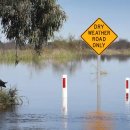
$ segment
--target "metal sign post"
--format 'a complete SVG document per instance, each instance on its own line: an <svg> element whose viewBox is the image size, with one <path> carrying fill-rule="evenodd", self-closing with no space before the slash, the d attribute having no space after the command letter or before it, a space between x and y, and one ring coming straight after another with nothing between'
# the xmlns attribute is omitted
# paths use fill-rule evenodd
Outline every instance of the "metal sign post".
<svg viewBox="0 0 130 130"><path fill-rule="evenodd" d="M101 84L100 83L101 77L100 79L101 73L101 66L100 68L101 56L99 54L97 57L97 111L100 111L101 103L100 90L101 85L100 87Z"/></svg>

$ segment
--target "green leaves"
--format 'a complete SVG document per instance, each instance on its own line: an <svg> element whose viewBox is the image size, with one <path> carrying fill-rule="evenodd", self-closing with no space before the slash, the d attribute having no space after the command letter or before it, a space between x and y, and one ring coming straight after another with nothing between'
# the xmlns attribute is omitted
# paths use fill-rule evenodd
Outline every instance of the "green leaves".
<svg viewBox="0 0 130 130"><path fill-rule="evenodd" d="M27 43L34 45L34 49L38 50L42 48L42 45L46 43L50 38L54 36L54 32L59 30L62 26L64 21L66 21L66 14L56 2L56 0L4 0L0 0L0 13L1 23L2 25L7 38L8 39L14 39L17 41L21 41L17 43L18 45L22 44L23 45Z"/></svg>

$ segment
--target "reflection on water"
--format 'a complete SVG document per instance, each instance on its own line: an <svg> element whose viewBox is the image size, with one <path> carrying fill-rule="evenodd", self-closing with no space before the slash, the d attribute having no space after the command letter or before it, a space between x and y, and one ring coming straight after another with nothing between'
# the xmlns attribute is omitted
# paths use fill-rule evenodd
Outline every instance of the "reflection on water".
<svg viewBox="0 0 130 130"><path fill-rule="evenodd" d="M52 67L55 72L63 72L67 69L71 75L72 74L77 70L77 69L81 67L81 60L76 60L78 61L73 60L75 61L71 61L64 63L63 63L56 61L52 61Z"/></svg>
<svg viewBox="0 0 130 130"><path fill-rule="evenodd" d="M32 58L32 61L25 62L21 62L23 61L18 58L20 57L16 57L15 60L15 65L17 68L17 65L21 63L22 64L28 64L28 66L32 68L33 72L34 70L38 72L39 71L45 69L51 64L54 71L57 72L63 72L67 70L70 74L73 74L77 69L81 67L81 63L82 61L89 62L92 60L96 60L96 55L89 55L85 57L84 57L81 59L75 59L71 61L66 61L65 59L65 61L61 59L57 60L45 60L41 61L41 60L35 57ZM118 55L110 56L106 55L102 55L101 57L101 61L104 62L104 61L117 60L120 62L125 62L130 59L130 56ZM9 61L0 61L0 64L8 64L12 65L13 64Z"/></svg>
<svg viewBox="0 0 130 130"><path fill-rule="evenodd" d="M81 60L82 59L78 59L71 61L66 61L64 62L56 60L52 60L42 61L34 60L33 62L29 63L28 64L29 67L31 71L35 71L34 70L37 72L41 72L40 71L45 69L51 65L52 68L55 73L68 72L70 73L68 74L72 74L76 72L76 70L77 70L82 67L81 66L82 61L85 61L87 64L87 62L91 62L92 60L96 60L96 56L94 55L90 55L92 56L88 56L84 58ZM120 62L126 62L129 58L130 60L130 57L128 56L108 56L102 55L101 57L101 61L104 62L104 61L117 60Z"/></svg>
<svg viewBox="0 0 130 130"><path fill-rule="evenodd" d="M100 59L101 61L100 54L97 58L97 105L96 112L91 112L87 114L87 118L88 117L92 120L87 121L86 125L86 129L84 130L114 130L112 124L112 119L108 120L107 118L113 116L109 114L111 113L104 112L102 111L101 106L101 72L100 72L101 70L100 65L101 67L100 63L101 65L100 61L101 63Z"/></svg>
<svg viewBox="0 0 130 130"><path fill-rule="evenodd" d="M113 59L113 60L116 59L114 60L119 60L120 62L124 62L128 60L129 60L130 56L120 55L116 55L112 56L102 55L101 58L102 61L106 61L105 60L109 61Z"/></svg>
<svg viewBox="0 0 130 130"><path fill-rule="evenodd" d="M113 127L113 123L111 117L113 116L107 113L103 112L96 111L98 112L89 113L87 116L92 120L88 120L86 124L86 129L84 130L114 130Z"/></svg>
<svg viewBox="0 0 130 130"><path fill-rule="evenodd" d="M78 69L81 67L81 62L83 61L90 62L92 60L96 60L96 56L94 55L90 55L92 56L88 56L81 60L82 59L79 59L71 61L62 62L54 60L48 61L48 65L46 61L44 62L38 62L36 65L34 61L32 64L33 69L35 68L37 70L44 69L50 64L51 64L54 71L57 72L63 72L67 70L70 74L72 74ZM130 57L128 56L108 56L102 55L101 57L101 61L106 61L115 60L115 59L121 62L126 62Z"/></svg>

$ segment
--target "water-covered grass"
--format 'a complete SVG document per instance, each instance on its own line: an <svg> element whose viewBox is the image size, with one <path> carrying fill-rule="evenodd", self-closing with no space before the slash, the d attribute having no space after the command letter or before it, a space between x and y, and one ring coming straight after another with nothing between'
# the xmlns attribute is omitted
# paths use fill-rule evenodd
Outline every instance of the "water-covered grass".
<svg viewBox="0 0 130 130"><path fill-rule="evenodd" d="M18 50L18 56L16 59L15 51L14 49L6 50L0 50L0 63L7 63L9 64L17 62L15 61L20 62L18 61L27 63L32 61L34 62L38 62L42 60L51 60L66 61L70 61L76 59L81 59L85 57L90 55L94 55L96 54L93 50L89 49L80 49L82 48L76 49L66 49L60 48L62 49L57 48L59 49L53 48L55 49L49 48L44 48L40 55L37 55L34 51L30 49L22 50ZM102 53L109 56L114 55L122 55L126 56L130 55L130 50L125 49L121 50L116 50L108 49L106 50Z"/></svg>
<svg viewBox="0 0 130 130"><path fill-rule="evenodd" d="M67 60L78 59L83 57L84 56L89 54L90 52L90 50L84 51L64 49L50 49L47 48L43 49L43 50L40 55L36 54L33 50L29 49L25 50L18 50L18 57L16 60L15 52L16 51L12 49L10 50L4 50L6 51L0 50L0 62L13 63L17 60L21 62L25 62L36 61L34 62L41 60L62 60L60 61L65 60L65 61Z"/></svg>

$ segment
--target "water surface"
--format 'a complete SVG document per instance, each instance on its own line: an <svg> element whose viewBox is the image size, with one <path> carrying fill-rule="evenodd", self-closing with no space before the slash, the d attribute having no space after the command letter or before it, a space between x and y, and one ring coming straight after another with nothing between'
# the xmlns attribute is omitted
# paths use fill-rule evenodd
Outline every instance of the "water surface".
<svg viewBox="0 0 130 130"><path fill-rule="evenodd" d="M7 64L0 64L0 76L3 80L8 81L7 88L10 88L10 86L16 86L19 91L19 95L27 97L23 98L24 104L6 112L0 112L0 130L124 130L130 130L130 105L125 102L125 78L130 76L130 57L102 57L101 66L101 70L107 74L101 74L100 96L98 101L97 98L97 62L96 57L92 57L81 60L74 61L70 61L64 64L57 61L43 61L38 64L30 63L26 64L24 63L20 63L16 66ZM68 74L68 108L67 115L63 112L62 105L62 85L61 78L63 74ZM30 102L28 104L27 98ZM100 105L99 109L96 108Z"/></svg>

